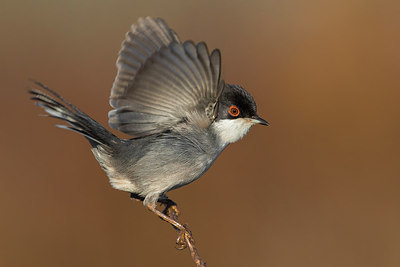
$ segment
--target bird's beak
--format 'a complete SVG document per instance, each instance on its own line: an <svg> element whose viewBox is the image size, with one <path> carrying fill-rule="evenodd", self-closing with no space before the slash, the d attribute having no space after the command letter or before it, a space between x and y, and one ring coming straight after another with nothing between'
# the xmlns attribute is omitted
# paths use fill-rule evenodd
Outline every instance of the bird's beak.
<svg viewBox="0 0 400 267"><path fill-rule="evenodd" d="M252 116L252 121L258 124L264 125L267 126L271 125L267 122L267 121L263 119L258 116L254 116L253 118Z"/></svg>

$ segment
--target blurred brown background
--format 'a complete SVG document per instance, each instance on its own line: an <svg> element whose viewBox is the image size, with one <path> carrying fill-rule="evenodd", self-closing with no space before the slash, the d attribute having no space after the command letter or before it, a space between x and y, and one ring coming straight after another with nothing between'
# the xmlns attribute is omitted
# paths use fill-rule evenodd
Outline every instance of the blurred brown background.
<svg viewBox="0 0 400 267"><path fill-rule="evenodd" d="M115 60L125 33L139 16L162 16L183 40L206 41L210 48L221 48L223 58L225 80L245 86L255 97L261 115L271 123L270 128L254 127L242 141L230 146L199 181L168 194L181 206L183 221L189 224L194 233L200 253L211 267L216 266L350 266L400 266L400 104L400 15L400 1L332 1L232 1L193 0L125 1L2 1L0 5L0 94L1 98L0 259L0 266L194 266L187 251L181 252L174 249L175 231L146 210L140 203L130 201L127 193L113 190L91 153L87 141L79 135L54 127L55 120L38 117L42 111L31 103L26 92L30 77L43 81L104 125L107 125L108 96L116 72Z"/></svg>

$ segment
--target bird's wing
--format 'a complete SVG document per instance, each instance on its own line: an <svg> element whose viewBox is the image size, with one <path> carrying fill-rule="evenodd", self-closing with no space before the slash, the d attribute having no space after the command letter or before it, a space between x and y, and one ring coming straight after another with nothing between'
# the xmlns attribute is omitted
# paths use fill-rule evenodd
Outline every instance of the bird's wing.
<svg viewBox="0 0 400 267"><path fill-rule="evenodd" d="M223 82L220 82L221 64L221 58L219 50L214 50L210 54L205 43L201 42L196 45L191 41L181 42L175 32L169 28L165 22L159 18L155 19L149 17L139 20L138 25L133 25L131 29L126 35L126 39L122 44L117 63L118 72L111 91L110 103L114 110L109 111L109 123L111 127L130 135L138 137L164 131L181 122L190 123L197 127L208 127L215 118L218 100L223 88Z"/></svg>

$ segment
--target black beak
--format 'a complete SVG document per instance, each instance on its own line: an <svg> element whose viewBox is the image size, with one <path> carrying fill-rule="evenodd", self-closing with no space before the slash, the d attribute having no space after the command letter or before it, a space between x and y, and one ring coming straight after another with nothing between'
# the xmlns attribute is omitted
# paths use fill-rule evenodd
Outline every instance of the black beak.
<svg viewBox="0 0 400 267"><path fill-rule="evenodd" d="M267 121L263 119L258 116L254 116L253 118L256 123L267 126L271 125L267 122Z"/></svg>

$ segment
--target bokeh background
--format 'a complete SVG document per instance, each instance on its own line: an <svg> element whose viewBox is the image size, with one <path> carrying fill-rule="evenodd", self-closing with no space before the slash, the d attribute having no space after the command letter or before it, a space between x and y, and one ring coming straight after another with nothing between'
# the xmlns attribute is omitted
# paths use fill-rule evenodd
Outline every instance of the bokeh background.
<svg viewBox="0 0 400 267"><path fill-rule="evenodd" d="M146 210L141 204L130 200L127 193L114 190L92 155L86 140L80 136L54 127L55 120L38 117L42 111L31 103L26 92L31 77L46 83L101 123L107 126L108 96L116 72L115 61L125 33L138 18L146 15L163 17L179 34L182 40L206 41L210 48L220 48L223 56L224 77L228 82L241 84L255 96L261 115L271 123L271 127L254 127L243 140L229 147L202 178L190 185L170 193L170 197L179 203L183 222L187 222L194 233L201 256L212 266L308 266L340 267L400 266L400 53L400 1L344 0L327 1L307 0L219 1L205 0L87 1L1 0L0 5L0 95L1 99L0 164L0 266L193 266L189 253L174 249L175 231Z"/></svg>

